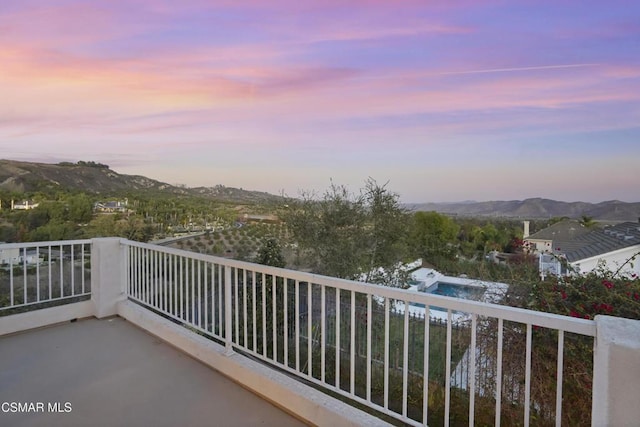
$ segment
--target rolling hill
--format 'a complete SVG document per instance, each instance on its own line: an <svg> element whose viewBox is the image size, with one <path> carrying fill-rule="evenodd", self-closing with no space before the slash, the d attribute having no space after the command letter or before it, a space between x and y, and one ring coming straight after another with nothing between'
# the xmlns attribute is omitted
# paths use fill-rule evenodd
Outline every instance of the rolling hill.
<svg viewBox="0 0 640 427"><path fill-rule="evenodd" d="M224 201L239 203L257 203L279 201L281 197L263 192L251 191L218 185L214 187L187 188L182 186L176 186L138 175L132 175L120 174L110 169L107 165L91 162L49 164L8 160L0 160L0 189L17 192L49 192L58 190L73 191L81 191L94 194L115 195L125 192L143 191L177 195L206 197Z"/></svg>
<svg viewBox="0 0 640 427"><path fill-rule="evenodd" d="M614 200L597 203L577 202L565 202L539 198L532 198L524 200L450 203L434 203L410 204L405 206L412 211L434 211L447 214L463 216L478 216L541 219L546 219L554 217L563 217L578 218L583 215L589 216L596 220L605 221L636 221L640 216L640 202L630 203Z"/></svg>

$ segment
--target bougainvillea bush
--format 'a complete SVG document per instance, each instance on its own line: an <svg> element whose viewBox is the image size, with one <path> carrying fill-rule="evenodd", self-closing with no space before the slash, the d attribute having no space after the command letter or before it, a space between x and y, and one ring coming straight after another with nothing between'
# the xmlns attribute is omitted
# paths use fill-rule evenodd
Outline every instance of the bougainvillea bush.
<svg viewBox="0 0 640 427"><path fill-rule="evenodd" d="M593 272L583 275L572 275L564 277L550 277L532 287L528 305L532 309L587 319L591 319L600 314L640 320L640 278L634 273L624 275L617 271L610 271L603 266Z"/></svg>
<svg viewBox="0 0 640 427"><path fill-rule="evenodd" d="M526 308L584 319L593 319L598 315L614 316L632 319L640 319L640 278L634 273L621 274L622 269L613 272L603 266L592 272L581 275L575 274L561 277L551 276L541 281L535 281L528 284L521 283L511 287L507 300L510 304ZM565 333L564 342L563 386L563 406L562 425L589 425L591 421L591 408L593 357L593 338ZM555 416L555 405L558 351L558 332L533 325L532 372L531 398L534 403L538 424L543 425L551 422ZM519 354L519 350L524 351L525 342L523 334L515 334L508 344L511 350L516 350L511 354ZM625 264L630 265L639 256L637 254Z"/></svg>

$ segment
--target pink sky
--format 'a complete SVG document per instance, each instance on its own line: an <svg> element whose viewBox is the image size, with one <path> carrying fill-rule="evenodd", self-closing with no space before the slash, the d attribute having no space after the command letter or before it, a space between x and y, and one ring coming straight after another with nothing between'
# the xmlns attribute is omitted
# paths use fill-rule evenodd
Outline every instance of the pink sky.
<svg viewBox="0 0 640 427"><path fill-rule="evenodd" d="M91 160L109 164L115 171L193 186L224 185L287 194L326 189L332 181L358 190L370 176L401 195L404 202L523 199L529 197L592 201L611 200L640 201L640 3L627 1L320 1L82 1L4 0L0 5L0 158L49 162Z"/></svg>

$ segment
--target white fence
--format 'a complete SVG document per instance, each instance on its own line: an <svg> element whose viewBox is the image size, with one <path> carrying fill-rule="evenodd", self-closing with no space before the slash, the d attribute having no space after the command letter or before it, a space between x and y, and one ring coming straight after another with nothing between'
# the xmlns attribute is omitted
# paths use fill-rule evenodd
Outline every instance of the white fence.
<svg viewBox="0 0 640 427"><path fill-rule="evenodd" d="M90 295L90 272L91 250L90 240L78 240L74 241L4 244L0 245L0 312L40 304L73 301Z"/></svg>
<svg viewBox="0 0 640 427"><path fill-rule="evenodd" d="M568 380L564 376L566 367L572 364L571 357L577 349L592 351L597 324L592 321L355 282L215 257L151 245L125 241L124 261L126 292L129 298L199 333L220 341L227 349L251 356L313 384L412 425L448 424L455 418L469 424L486 423L488 411L494 423L529 425L532 419L559 426L563 420L563 410L576 403L563 401L563 389ZM411 317L407 309L401 316L392 310L396 302L426 305L426 317L419 319ZM445 308L447 321L440 324L429 321L429 307ZM542 375L551 375L552 399L548 385L541 392L539 384L532 381ZM457 325L451 320L454 312L469 313L468 321ZM592 371L586 373L590 385Z"/></svg>
<svg viewBox="0 0 640 427"><path fill-rule="evenodd" d="M336 396L340 396L411 425L562 425L635 425L640 416L637 400L640 388L640 321L598 315L593 321L407 291L236 261L114 238L102 239L0 245L0 335L89 316L101 318L119 314L182 346L187 354L199 355L249 387L266 392L276 385L262 386L269 376L257 382L238 370L255 359ZM287 397L280 404L295 401L306 418L320 424L336 414L322 410L339 404L308 405L310 400L299 400L292 387L278 390ZM425 317L414 317L407 311L393 308L417 303L426 307ZM228 357L219 352L219 346L185 329L224 344ZM428 315L439 308L446 312L435 321ZM180 333L172 336L168 326Z"/></svg>

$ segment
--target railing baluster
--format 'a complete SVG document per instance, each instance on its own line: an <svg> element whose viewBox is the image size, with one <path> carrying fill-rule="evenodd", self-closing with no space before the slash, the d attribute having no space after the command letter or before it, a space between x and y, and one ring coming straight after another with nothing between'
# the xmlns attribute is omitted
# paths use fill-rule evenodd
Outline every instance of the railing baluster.
<svg viewBox="0 0 640 427"><path fill-rule="evenodd" d="M191 261L190 274L191 281L190 279L190 290L191 288L190 295L191 306L190 323L195 325L195 309L196 305L195 284L195 261L192 257Z"/></svg>
<svg viewBox="0 0 640 427"><path fill-rule="evenodd" d="M184 311L185 297L184 293L185 289L184 276L185 272L184 265L185 264L183 258L185 257L179 256L179 272L178 270L179 277L179 282L178 286L179 292L179 318L184 320Z"/></svg>
<svg viewBox="0 0 640 427"><path fill-rule="evenodd" d="M289 368L289 360L288 353L289 349L288 345L289 339L288 309L288 279L283 277L284 284L283 295L283 304L284 310L283 317L283 338L284 346L283 350L284 354L284 365Z"/></svg>
<svg viewBox="0 0 640 427"><path fill-rule="evenodd" d="M408 343L409 339L409 310L405 308L409 306L408 301L403 301L405 307L404 313L403 336L403 371L402 369L403 380L402 391L403 389L402 408L402 413L403 417L407 417L408 380L408 359L409 347Z"/></svg>
<svg viewBox="0 0 640 427"><path fill-rule="evenodd" d="M159 307L159 278L158 269L159 271L158 262L158 252L153 250L152 255L152 264L151 264L153 284L153 306L157 308Z"/></svg>
<svg viewBox="0 0 640 427"><path fill-rule="evenodd" d="M14 296L14 272L13 259L11 256L9 259L9 272L10 302L10 306L14 306L15 305Z"/></svg>
<svg viewBox="0 0 640 427"><path fill-rule="evenodd" d="M445 378L445 404L444 425L448 427L450 423L450 415L451 385L451 363L452 341L452 313L451 309L447 309L447 324L446 345Z"/></svg>
<svg viewBox="0 0 640 427"><path fill-rule="evenodd" d="M225 333L225 354L229 355L233 354L233 341L232 308L232 274L231 267L226 267L225 270L224 282L225 318L225 323L224 327Z"/></svg>
<svg viewBox="0 0 640 427"><path fill-rule="evenodd" d="M353 396L355 393L355 356L356 345L355 333L356 329L355 318L356 320L355 311L356 310L355 303L355 292L351 290L351 309L350 313L351 317L351 343L350 366L350 392Z"/></svg>
<svg viewBox="0 0 640 427"><path fill-rule="evenodd" d="M202 312L203 308L202 299L202 261L198 260L197 269L197 311L198 327L202 329Z"/></svg>
<svg viewBox="0 0 640 427"><path fill-rule="evenodd" d="M74 255L74 245L70 245L70 271L71 291L72 289L71 295L74 296L75 294L75 269L74 260L75 262Z"/></svg>
<svg viewBox="0 0 640 427"><path fill-rule="evenodd" d="M563 369L564 347L564 331L559 329L558 334L558 345L557 368L557 384L556 397L556 426L559 427L561 426L562 414L562 407L563 385Z"/></svg>
<svg viewBox="0 0 640 427"><path fill-rule="evenodd" d="M175 314L173 305L174 283L173 275L174 273L173 265L174 263L172 254L168 254L167 257L167 305L168 303L167 311L172 314Z"/></svg>
<svg viewBox="0 0 640 427"><path fill-rule="evenodd" d="M81 274L81 291L83 295L85 292L85 276L84 272L85 258L85 244L81 244L81 269L80 267ZM129 272L130 261L130 257L128 256L127 260L129 261L127 265L127 267L126 271ZM127 254L130 255L128 251L127 250Z"/></svg>
<svg viewBox="0 0 640 427"><path fill-rule="evenodd" d="M210 329L209 312L209 299L210 289L209 272L212 266L209 262L205 262L204 265L203 279L204 281L204 318L205 330L212 333L212 329Z"/></svg>
<svg viewBox="0 0 640 427"><path fill-rule="evenodd" d="M501 421L501 412L502 390L502 369L503 347L503 319L499 317L498 322L498 327L497 336L498 340L497 344L496 381L496 388L495 392L496 396L495 425L496 427L500 427Z"/></svg>
<svg viewBox="0 0 640 427"><path fill-rule="evenodd" d="M223 304L224 300L223 299L223 274L224 268L222 264L219 264L218 267L219 274L218 275L218 335L223 338Z"/></svg>
<svg viewBox="0 0 640 427"><path fill-rule="evenodd" d="M313 320L312 297L313 290L311 282L307 282L307 343L307 367L308 377L312 378L313 365L312 364L312 347L313 333L312 326Z"/></svg>
<svg viewBox="0 0 640 427"><path fill-rule="evenodd" d="M384 316L385 314L384 333L384 408L388 410L389 390L389 347L390 343L389 328L389 319L390 299L385 297Z"/></svg>
<svg viewBox="0 0 640 427"><path fill-rule="evenodd" d="M532 334L532 325L529 323L527 323L526 328L526 353L525 376L525 391L524 414L524 423L525 427L528 427L530 423L530 404L531 382L531 368Z"/></svg>
<svg viewBox="0 0 640 427"><path fill-rule="evenodd" d="M28 304L27 285L27 281L28 277L27 270L27 249L26 246L23 250L23 304Z"/></svg>
<svg viewBox="0 0 640 427"><path fill-rule="evenodd" d="M475 405L475 381L476 359L476 346L477 314L472 314L471 335L470 351L469 372L469 376L468 380L469 384L469 426L473 427L474 423Z"/></svg>
<svg viewBox="0 0 640 427"><path fill-rule="evenodd" d="M36 247L36 301L40 303L40 271L39 252L39 247Z"/></svg>
<svg viewBox="0 0 640 427"><path fill-rule="evenodd" d="M65 296L64 291L64 278L63 274L64 268L64 255L63 257L64 252L63 245L59 245L59 259L60 267L59 265L60 293L60 298L64 297Z"/></svg>
<svg viewBox="0 0 640 427"><path fill-rule="evenodd" d="M367 362L366 371L366 401L371 402L371 379L372 374L371 370L372 358L372 321L373 323L372 314L372 296L369 292L367 295L367 355L366 364Z"/></svg>
<svg viewBox="0 0 640 427"><path fill-rule="evenodd" d="M336 357L335 371L336 383L336 389L340 389L340 375L341 352L341 337L340 333L341 329L341 318L340 289L336 287L336 319L335 324L336 346Z"/></svg>
<svg viewBox="0 0 640 427"><path fill-rule="evenodd" d="M430 309L428 305L425 306L424 331L423 366L423 426L427 426L428 422L428 403L429 401L428 397L429 365L430 334Z"/></svg>
<svg viewBox="0 0 640 427"><path fill-rule="evenodd" d="M243 268L243 280L242 278L243 286L243 304L242 302L243 310L243 344L245 348L248 348L247 337L247 322L248 324L247 315L247 270Z"/></svg>
<svg viewBox="0 0 640 427"><path fill-rule="evenodd" d="M300 372L300 303L299 286L299 282L297 279L295 282L295 337L295 366L296 372Z"/></svg>
<svg viewBox="0 0 640 427"><path fill-rule="evenodd" d="M252 270L252 328L253 342L253 346L252 350L257 353L257 311L256 302L257 298L256 289L256 272Z"/></svg>
<svg viewBox="0 0 640 427"><path fill-rule="evenodd" d="M233 305L235 329L234 327L235 336L234 343L239 344L240 341L239 336L239 285L238 287L239 270L236 268L233 275L233 289L234 303Z"/></svg>
<svg viewBox="0 0 640 427"><path fill-rule="evenodd" d="M169 312L168 305L168 280L169 282L168 273L168 268L167 264L168 254L164 253L162 255L162 290L163 288L162 295L163 295L162 302L162 308L165 312Z"/></svg>
<svg viewBox="0 0 640 427"><path fill-rule="evenodd" d="M262 295L262 313L261 311L262 317L262 353L263 357L267 358L267 330L266 325L267 321L266 314L266 276L263 272L261 275Z"/></svg>
<svg viewBox="0 0 640 427"><path fill-rule="evenodd" d="M324 384L325 380L325 362L326 340L326 313L325 302L326 290L324 285L321 285L321 311L320 322L321 344L321 372L320 379Z"/></svg>
<svg viewBox="0 0 640 427"><path fill-rule="evenodd" d="M277 314L276 307L277 283L277 279L275 273L272 277L272 299L271 297L272 305L272 357L275 363L278 363L278 359L277 332Z"/></svg>
<svg viewBox="0 0 640 427"><path fill-rule="evenodd" d="M53 298L52 297L52 247L50 244L48 247L48 283L49 299Z"/></svg>
<svg viewBox="0 0 640 427"><path fill-rule="evenodd" d="M36 301L40 303L40 247L36 247Z"/></svg>

